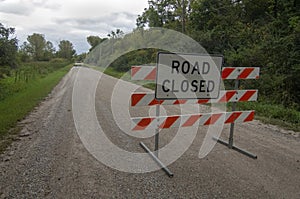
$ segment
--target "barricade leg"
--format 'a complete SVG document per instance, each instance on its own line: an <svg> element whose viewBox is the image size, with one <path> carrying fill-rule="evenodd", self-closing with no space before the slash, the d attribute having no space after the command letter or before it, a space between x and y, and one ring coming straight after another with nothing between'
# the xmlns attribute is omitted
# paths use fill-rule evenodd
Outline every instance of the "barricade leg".
<svg viewBox="0 0 300 199"><path fill-rule="evenodd" d="M256 159L257 159L257 155L253 154L249 152L234 145L232 145L231 148L232 149L245 155L251 158ZM214 137L213 139L217 141L219 143L229 147L229 143L227 143L227 142L220 139Z"/></svg>
<svg viewBox="0 0 300 199"><path fill-rule="evenodd" d="M230 128L230 133L228 143L220 139L214 137L213 139L222 144L226 146L230 149L232 149L245 155L251 158L256 159L257 159L257 155L255 155L247 151L236 146L235 147L233 143L234 141L234 130L235 124L233 123L231 123ZM235 80L235 84L234 89L237 90L239 89L239 79ZM232 107L232 111L233 113L236 109L236 102L233 102Z"/></svg>
<svg viewBox="0 0 300 199"><path fill-rule="evenodd" d="M142 142L140 142L141 147L150 155L153 159L166 173L169 177L173 177L174 175L159 159L146 145Z"/></svg>
<svg viewBox="0 0 300 199"><path fill-rule="evenodd" d="M142 142L140 142L140 145L153 159L166 173L169 177L173 177L174 175L159 159L159 126L158 127L159 122L160 108L160 104L156 105L156 112L157 128L155 130L155 144L154 153Z"/></svg>
<svg viewBox="0 0 300 199"><path fill-rule="evenodd" d="M228 146L231 150L233 147L233 142L234 126L236 124L232 123L231 124L230 129L229 142ZM235 90L238 90L239 86L239 80L235 80L235 87L234 85ZM232 108L233 113L236 109L236 102L233 102L232 107Z"/></svg>
<svg viewBox="0 0 300 199"><path fill-rule="evenodd" d="M157 126L155 132L155 149L154 149L156 157L158 158L159 156L159 152L158 154L159 148L159 125L158 127L159 122L160 110L160 105L156 105L156 114Z"/></svg>

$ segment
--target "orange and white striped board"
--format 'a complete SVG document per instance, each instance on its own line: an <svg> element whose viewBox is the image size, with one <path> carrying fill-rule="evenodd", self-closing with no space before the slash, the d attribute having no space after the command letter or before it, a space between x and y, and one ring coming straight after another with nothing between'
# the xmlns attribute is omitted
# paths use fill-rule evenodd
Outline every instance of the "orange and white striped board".
<svg viewBox="0 0 300 199"><path fill-rule="evenodd" d="M259 77L260 68L258 67L225 67L223 68L222 69L222 79L258 79Z"/></svg>
<svg viewBox="0 0 300 199"><path fill-rule="evenodd" d="M143 106L164 105L170 105L191 104L200 104L217 103L238 102L253 101L257 101L258 91L259 90L222 90L219 95L219 99L194 99L188 100L184 99L172 100L159 100L155 99L155 93L133 93L131 96L131 106Z"/></svg>
<svg viewBox="0 0 300 199"><path fill-rule="evenodd" d="M222 79L258 79L259 77L260 68L258 67L225 67L223 68L222 69ZM156 66L132 66L131 69L131 79L134 80L155 80L156 76Z"/></svg>
<svg viewBox="0 0 300 199"><path fill-rule="evenodd" d="M229 112L213 113L201 114L185 115L163 116L157 117L159 118L153 117L148 117L132 118L132 131L138 131L150 129L154 129L158 127L160 129L172 128L189 127L203 125L217 125L233 123L240 123L249 122L253 120L255 111L239 111Z"/></svg>

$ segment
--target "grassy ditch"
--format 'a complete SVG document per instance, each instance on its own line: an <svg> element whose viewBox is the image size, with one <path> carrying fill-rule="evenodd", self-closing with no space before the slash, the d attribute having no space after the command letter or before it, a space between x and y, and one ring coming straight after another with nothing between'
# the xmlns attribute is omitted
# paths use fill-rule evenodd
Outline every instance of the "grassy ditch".
<svg viewBox="0 0 300 199"><path fill-rule="evenodd" d="M300 131L300 112L293 109L289 109L284 107L285 106L274 104L268 104L264 102L244 102L242 103L238 103L238 108L241 110L255 110L256 112L256 118L265 123L276 125L283 127L286 129L297 131Z"/></svg>
<svg viewBox="0 0 300 199"><path fill-rule="evenodd" d="M45 98L58 83L61 79L70 69L72 65L69 65L51 72L50 73L37 76L33 79L27 80L27 82L15 82L14 77L9 77L1 80L1 85L11 85L8 93L4 98L0 100L0 141L5 142L3 138L7 137L8 133L12 128L16 126L17 122L24 118L41 100ZM6 144L2 143L0 147L0 151L4 148Z"/></svg>
<svg viewBox="0 0 300 199"><path fill-rule="evenodd" d="M280 105L272 104L268 104L264 102L246 102L241 103L238 103L238 108L241 110L255 110L256 112L256 118L265 123L277 125L289 130L300 131L300 112L295 110L286 108ZM93 69L95 69L105 73L106 74L117 78L121 78L125 80L130 80L124 72L120 72L110 67L104 70L98 67L93 67ZM155 84L153 83L143 83L143 86L150 89L154 90L155 88Z"/></svg>

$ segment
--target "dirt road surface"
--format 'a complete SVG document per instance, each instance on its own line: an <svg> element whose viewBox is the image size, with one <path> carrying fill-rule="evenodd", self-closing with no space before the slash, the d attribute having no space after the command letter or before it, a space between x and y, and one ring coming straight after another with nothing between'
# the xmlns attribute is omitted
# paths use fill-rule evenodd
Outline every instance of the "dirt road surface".
<svg viewBox="0 0 300 199"><path fill-rule="evenodd" d="M118 171L106 166L94 158L86 149L82 143L76 131L72 111L72 95L74 82L78 75L94 72L90 69L77 67L71 70L47 98L26 118L19 123L24 127L20 135L1 157L0 161L0 198L289 198L300 198L300 140L299 133L285 130L256 121L237 125L235 133L235 143L257 155L258 159L252 159L218 144L213 149L206 158L198 158L199 150L205 135L206 128L200 128L192 145L180 158L167 167L175 174L171 179L161 170L148 173L136 174ZM96 92L96 100L95 104L97 116L109 139L118 146L127 150L141 153L145 152L139 146L139 141L142 140L153 148L153 138L143 139L138 139L123 133L114 121L111 109L111 98L117 79L103 75ZM160 138L161 148L173 139L174 135L168 131L163 131ZM149 110L142 109L132 111L132 115L142 115ZM228 133L228 125L220 136L227 139Z"/></svg>

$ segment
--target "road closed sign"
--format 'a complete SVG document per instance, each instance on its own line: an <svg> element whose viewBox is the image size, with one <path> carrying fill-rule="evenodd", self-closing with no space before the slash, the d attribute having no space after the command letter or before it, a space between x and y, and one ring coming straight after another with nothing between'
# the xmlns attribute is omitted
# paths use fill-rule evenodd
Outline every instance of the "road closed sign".
<svg viewBox="0 0 300 199"><path fill-rule="evenodd" d="M158 56L156 76L156 83L155 98L159 100L174 99L213 99L218 98L220 89L221 77L221 68L223 61L223 57L221 56L200 55L194 54L180 54L159 52Z"/></svg>

